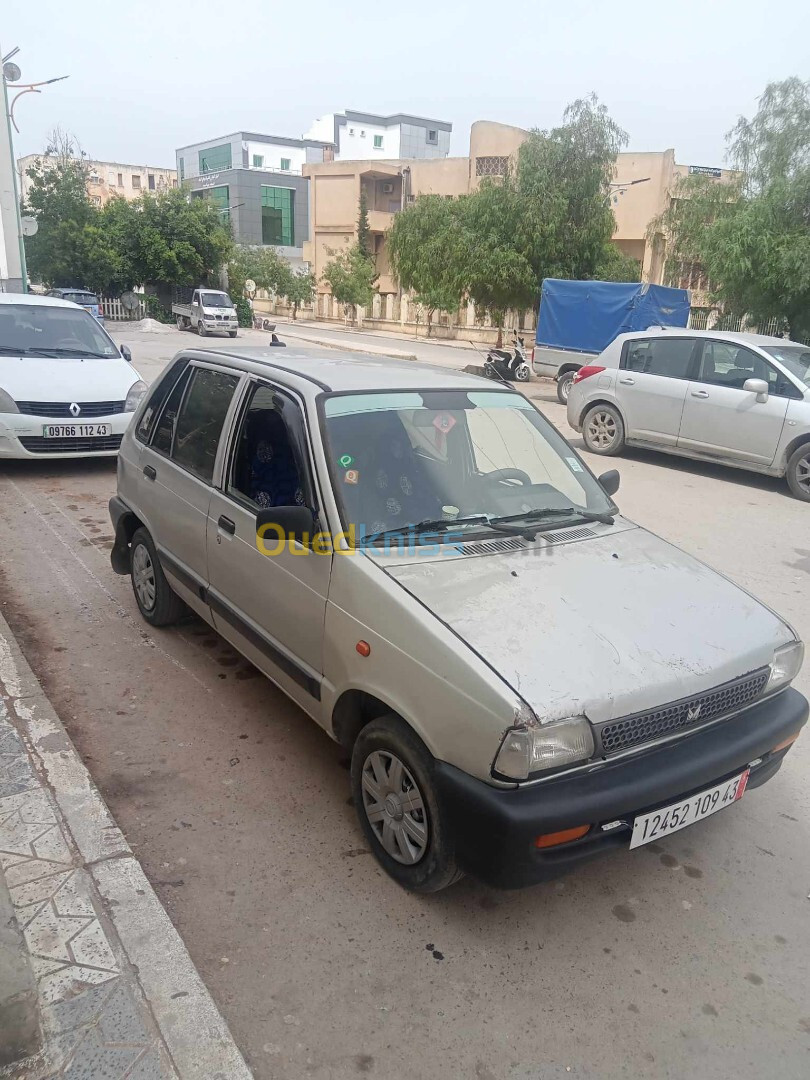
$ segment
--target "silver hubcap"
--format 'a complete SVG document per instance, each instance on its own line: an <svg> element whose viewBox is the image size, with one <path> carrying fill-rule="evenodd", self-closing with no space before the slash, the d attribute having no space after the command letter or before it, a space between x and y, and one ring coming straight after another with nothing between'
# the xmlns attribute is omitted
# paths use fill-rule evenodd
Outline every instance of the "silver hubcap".
<svg viewBox="0 0 810 1080"><path fill-rule="evenodd" d="M796 480L799 487L810 495L810 452L798 461L796 469Z"/></svg>
<svg viewBox="0 0 810 1080"><path fill-rule="evenodd" d="M154 567L147 549L143 544L139 544L135 549L132 556L132 572L134 588L142 607L150 612L155 605L156 589Z"/></svg>
<svg viewBox="0 0 810 1080"><path fill-rule="evenodd" d="M615 418L609 413L605 411L596 411L590 417L586 429L589 443L599 448L607 448L613 443L617 435L617 428Z"/></svg>
<svg viewBox="0 0 810 1080"><path fill-rule="evenodd" d="M399 863L415 864L424 856L428 842L428 822L424 801L411 773L396 756L386 751L374 751L367 757L363 767L361 780L364 809L368 819L378 839L388 854Z"/></svg>

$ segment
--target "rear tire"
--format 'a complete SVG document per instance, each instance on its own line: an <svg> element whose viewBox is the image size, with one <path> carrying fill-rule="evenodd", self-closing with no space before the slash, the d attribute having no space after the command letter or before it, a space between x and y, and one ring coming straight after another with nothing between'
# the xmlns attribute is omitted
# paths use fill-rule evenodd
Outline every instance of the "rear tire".
<svg viewBox="0 0 810 1080"><path fill-rule="evenodd" d="M183 602L171 588L165 577L152 539L148 531L142 527L135 532L131 541L130 564L133 589L140 612L146 621L157 627L169 625L177 621L184 614L185 606Z"/></svg>
<svg viewBox="0 0 810 1080"><path fill-rule="evenodd" d="M176 318L176 323L178 331L184 331L186 327L185 318L179 314Z"/></svg>
<svg viewBox="0 0 810 1080"><path fill-rule="evenodd" d="M383 869L403 888L420 893L436 892L449 886L463 876L455 862L454 842L435 782L435 761L423 743L400 717L389 713L371 722L361 730L352 750L351 784L354 803L361 827L374 854Z"/></svg>
<svg viewBox="0 0 810 1080"><path fill-rule="evenodd" d="M568 399L576 371L568 371L559 377L556 384L556 393L560 404L567 405Z"/></svg>
<svg viewBox="0 0 810 1080"><path fill-rule="evenodd" d="M791 456L786 467L786 479L792 494L798 499L805 501L810 501L810 443L803 443Z"/></svg>
<svg viewBox="0 0 810 1080"><path fill-rule="evenodd" d="M614 406L606 404L598 404L588 409L583 420L582 433L586 448L593 453L603 456L614 456L620 454L625 444L625 433L622 417Z"/></svg>

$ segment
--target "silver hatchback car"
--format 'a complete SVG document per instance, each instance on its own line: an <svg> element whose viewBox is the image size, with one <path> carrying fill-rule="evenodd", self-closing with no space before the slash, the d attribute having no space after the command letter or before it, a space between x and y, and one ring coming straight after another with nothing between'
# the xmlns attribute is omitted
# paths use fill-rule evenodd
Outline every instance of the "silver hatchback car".
<svg viewBox="0 0 810 1080"><path fill-rule="evenodd" d="M611 497L619 485L616 471L597 479L550 423L519 392L460 372L358 356L273 349L191 350L177 356L150 390L123 440L118 465L118 493L109 504L114 528L113 569L131 576L138 608L153 627L175 622L189 606L246 656L351 753L352 798L368 845L386 871L406 889L435 892L468 871L496 886L515 887L549 878L601 852L647 844L730 805L774 774L807 718L808 702L790 686L802 663L803 645L783 619L727 579L621 516Z"/></svg>
<svg viewBox="0 0 810 1080"><path fill-rule="evenodd" d="M597 455L617 455L628 444L786 478L795 497L810 502L810 346L761 335L660 328L619 335L593 362L577 371L567 404L568 424L583 435L586 447Z"/></svg>

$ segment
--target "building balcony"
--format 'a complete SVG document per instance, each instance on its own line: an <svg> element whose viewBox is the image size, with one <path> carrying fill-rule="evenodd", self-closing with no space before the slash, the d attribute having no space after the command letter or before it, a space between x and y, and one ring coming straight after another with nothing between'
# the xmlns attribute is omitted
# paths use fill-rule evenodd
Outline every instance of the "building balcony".
<svg viewBox="0 0 810 1080"><path fill-rule="evenodd" d="M396 211L368 210L368 217L369 227L372 232L384 232L388 230L393 223Z"/></svg>

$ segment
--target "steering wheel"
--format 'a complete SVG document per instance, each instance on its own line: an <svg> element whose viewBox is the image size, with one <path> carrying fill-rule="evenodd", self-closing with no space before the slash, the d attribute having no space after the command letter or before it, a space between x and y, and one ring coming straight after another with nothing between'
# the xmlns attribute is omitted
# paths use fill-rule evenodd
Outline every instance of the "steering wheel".
<svg viewBox="0 0 810 1080"><path fill-rule="evenodd" d="M528 474L522 470L515 468L504 468L486 474L486 479L495 481L512 480L517 480L522 484L526 486L531 486L532 482Z"/></svg>

